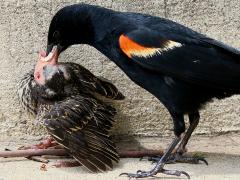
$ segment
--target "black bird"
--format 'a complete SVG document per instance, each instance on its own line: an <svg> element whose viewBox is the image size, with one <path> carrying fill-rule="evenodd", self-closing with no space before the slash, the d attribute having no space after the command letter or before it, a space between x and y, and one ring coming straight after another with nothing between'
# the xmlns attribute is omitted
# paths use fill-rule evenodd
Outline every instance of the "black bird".
<svg viewBox="0 0 240 180"><path fill-rule="evenodd" d="M77 161L88 169L93 172L101 171L105 171L113 167L113 162L119 162L119 157L116 148L109 135L109 131L112 126L116 112L115 108L105 104L103 101L96 98L100 95L117 101L125 98L112 83L94 76L90 71L79 65L74 63L59 63L53 58L46 62L44 61L44 57L40 57L35 69L35 75L33 70L26 74L19 83L18 92L21 104L30 112L36 116L38 121L42 123L46 128L48 132L58 144L62 145ZM56 51L51 53L55 56Z"/></svg>
<svg viewBox="0 0 240 180"><path fill-rule="evenodd" d="M129 78L137 84L148 91L160 100L168 110L173 120L175 138L157 164L151 171L138 171L136 174L126 173L130 178L133 177L139 178L152 176L161 173L175 175L187 174L185 171L165 170L164 166L174 148L179 144L175 158L177 160L186 160L183 154L187 143L192 133L197 126L199 121L199 108L213 98L224 98L240 92L240 52L235 49L220 42L205 36L186 27L170 20L145 14L126 12L119 12L101 7L97 6L82 4L78 4L65 7L58 11L54 16L50 24L48 33L47 54L51 51L52 47L57 45L58 55L70 46L76 44L87 44L94 47L106 56L124 71ZM185 135L182 139L181 136L185 131L184 114L188 114L190 126L187 130ZM189 158L190 162L200 159Z"/></svg>

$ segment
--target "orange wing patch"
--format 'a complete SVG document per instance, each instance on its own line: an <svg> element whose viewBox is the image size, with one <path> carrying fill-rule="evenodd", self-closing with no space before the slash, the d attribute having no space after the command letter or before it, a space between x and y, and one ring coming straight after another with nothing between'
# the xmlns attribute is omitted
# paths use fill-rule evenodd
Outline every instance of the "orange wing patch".
<svg viewBox="0 0 240 180"><path fill-rule="evenodd" d="M125 35L121 35L119 39L119 42L121 50L130 58L132 58L132 56L142 57L147 58L151 57L155 55L160 54L165 51L176 48L177 47L181 47L182 45L183 44L173 41L169 40L165 41L162 48L149 47L145 47L135 42L126 36Z"/></svg>

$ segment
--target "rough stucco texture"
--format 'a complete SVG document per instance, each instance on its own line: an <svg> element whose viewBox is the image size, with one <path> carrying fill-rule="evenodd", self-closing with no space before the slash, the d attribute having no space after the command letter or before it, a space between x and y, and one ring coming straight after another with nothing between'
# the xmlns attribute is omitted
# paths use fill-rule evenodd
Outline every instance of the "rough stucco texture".
<svg viewBox="0 0 240 180"><path fill-rule="evenodd" d="M25 139L34 136L40 137L44 131L34 120L34 119L21 110L16 97L16 83L22 75L34 67L37 57L37 50L45 47L48 28L52 16L63 6L84 1L64 0L1 0L0 7L0 74L0 136L3 140L9 138ZM83 45L71 47L60 58L61 62L65 60L80 63L97 75L100 75L109 79L118 86L121 91L126 95L126 100L115 104L119 112L113 133L120 135L141 135L152 136L157 135L161 136L166 135L171 135L172 126L170 117L167 112L157 99L130 81L119 68L93 48L88 46ZM186 0L180 1L168 0L90 0L85 2L91 4L95 4L121 11L131 11L145 13L165 17L177 21L211 37L215 38L236 47L240 47L240 0ZM214 134L232 131L240 131L240 96L234 96L220 101L216 100L208 104L201 112L201 120L196 133L201 134Z"/></svg>

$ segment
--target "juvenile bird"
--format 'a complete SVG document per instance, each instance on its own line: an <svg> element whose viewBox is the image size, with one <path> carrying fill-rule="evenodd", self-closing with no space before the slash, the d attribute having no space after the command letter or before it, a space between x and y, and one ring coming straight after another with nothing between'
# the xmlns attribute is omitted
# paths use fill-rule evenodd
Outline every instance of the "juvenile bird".
<svg viewBox="0 0 240 180"><path fill-rule="evenodd" d="M50 24L48 33L47 54L50 52L53 46L57 45L59 54L72 45L77 44L87 44L94 47L106 56L124 71L129 78L137 84L151 93L162 102L169 112L173 121L175 137L165 153L159 160L156 166L149 171L142 171L140 170L136 173L126 173L128 177L142 178L146 177L150 177L160 173L180 176L182 173L188 176L186 172L182 171L164 169L164 165L168 160L175 147L179 144L176 155L173 159L180 161L198 162L199 159L184 156L185 147L192 133L197 126L200 118L199 111L202 106L213 98L217 98L221 99L236 94L240 94L240 52L233 48L190 29L173 21L158 17L145 14L126 12L120 12L97 6L82 4L75 4L61 9L55 14ZM184 136L185 129L184 114L188 114L190 125Z"/></svg>
<svg viewBox="0 0 240 180"><path fill-rule="evenodd" d="M119 162L119 157L116 148L109 135L109 131L112 126L116 112L115 108L106 104L101 100L98 99L98 95L115 100L122 100L124 97L113 84L105 80L95 76L88 70L76 63L58 63L54 57L45 61L45 52L41 52L35 69L36 73L32 71L26 74L21 80L18 87L18 93L21 104L30 112L36 116L37 120L41 122L46 128L48 132L58 144L62 145L80 164L84 166L92 172L105 171L113 167L113 162ZM54 48L52 54L55 58L57 52Z"/></svg>

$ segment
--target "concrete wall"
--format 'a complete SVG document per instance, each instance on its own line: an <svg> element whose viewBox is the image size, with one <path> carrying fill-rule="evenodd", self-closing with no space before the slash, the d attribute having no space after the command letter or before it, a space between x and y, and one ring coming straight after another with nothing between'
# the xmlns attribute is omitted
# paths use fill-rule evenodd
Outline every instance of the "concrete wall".
<svg viewBox="0 0 240 180"><path fill-rule="evenodd" d="M17 100L15 92L16 88L16 83L22 75L31 69L34 65L37 59L37 51L45 47L48 28L49 23L52 17L58 9L66 5L84 1L64 0L1 0L0 5L0 82L0 137L2 140L11 139L24 139L33 136L38 137L42 135L44 131L31 117L21 110ZM89 69L97 75L101 75L113 81L126 96L126 100L120 103L116 103L119 113L117 117L117 123L114 129L114 134L129 135L144 135L148 136L159 135L170 135L172 127L170 117L165 109L154 97L137 86L132 82L112 63L105 57L91 47L85 46L74 46L66 51L61 57L61 61L67 60L80 63ZM184 0L180 1L172 0L90 0L84 2L95 4L121 11L127 11L142 12L154 15L162 16L182 23L196 30L236 47L240 47L240 0ZM220 101L214 101L208 105L201 112L201 121L196 133L210 134L214 134L232 131L240 131L240 96L236 96Z"/></svg>

